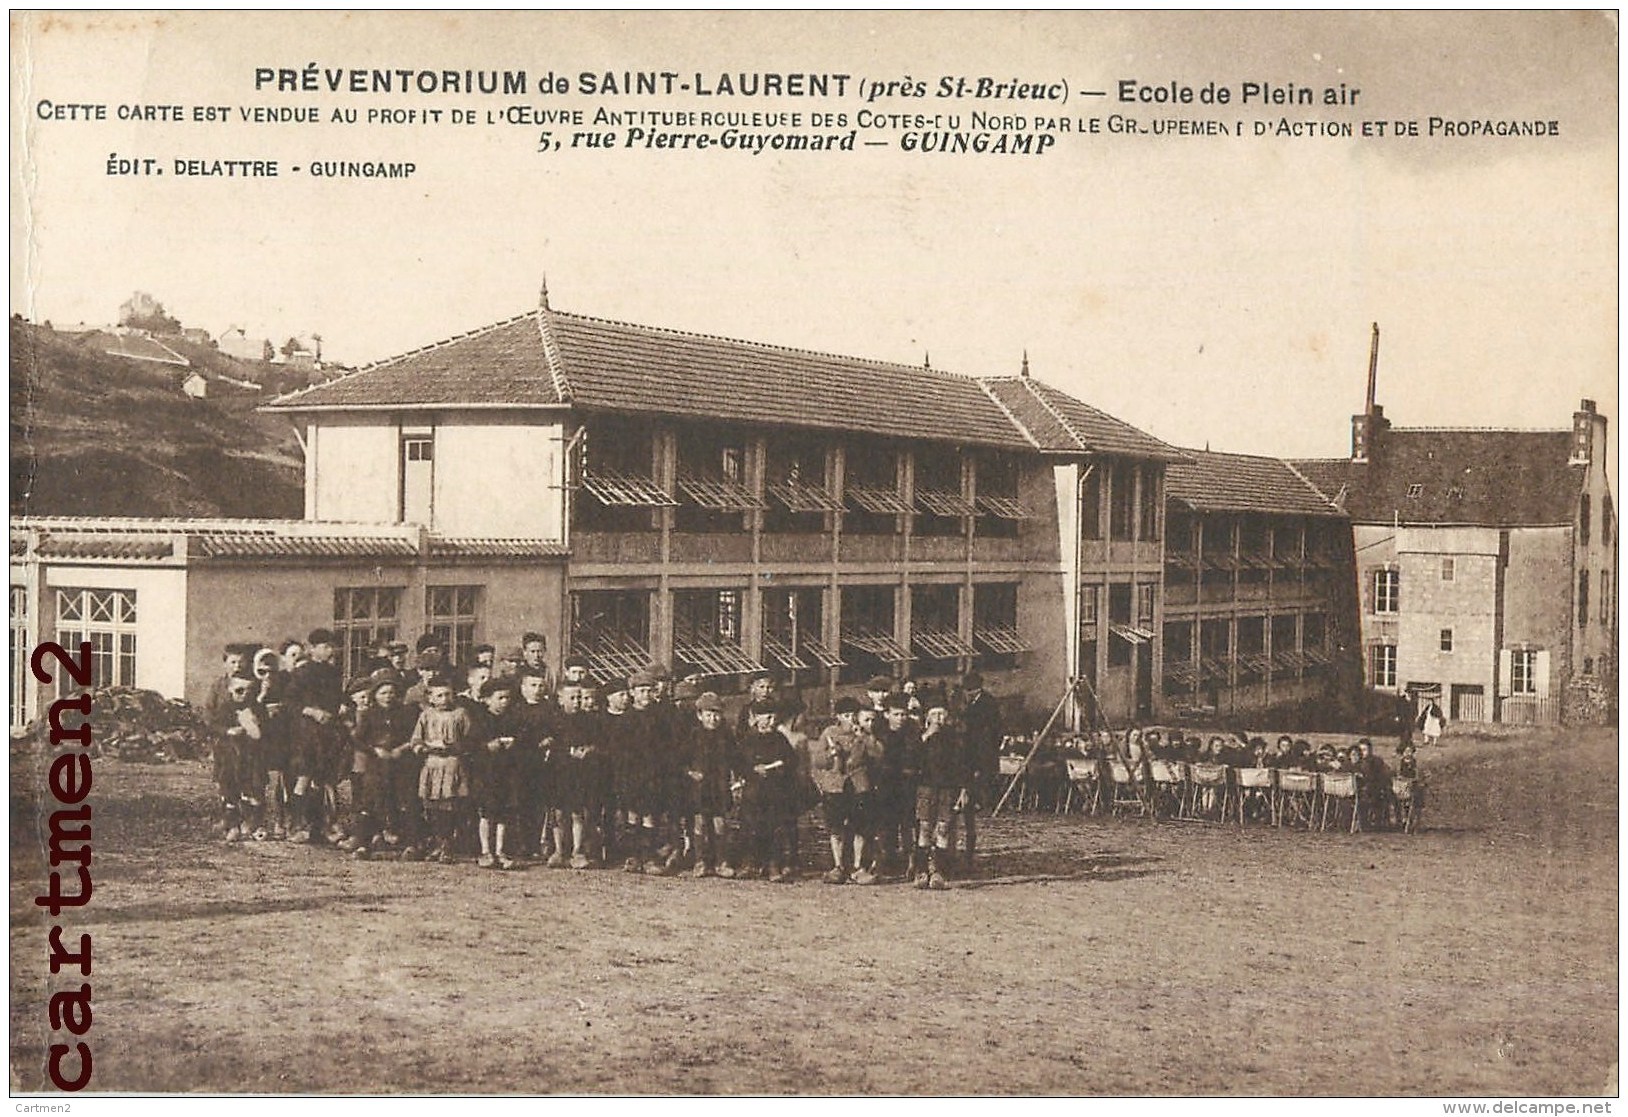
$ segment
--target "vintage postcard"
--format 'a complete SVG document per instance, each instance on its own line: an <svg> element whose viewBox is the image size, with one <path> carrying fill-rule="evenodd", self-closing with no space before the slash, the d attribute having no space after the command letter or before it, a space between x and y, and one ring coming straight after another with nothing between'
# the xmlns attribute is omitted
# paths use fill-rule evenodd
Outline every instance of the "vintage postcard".
<svg viewBox="0 0 1628 1117"><path fill-rule="evenodd" d="M69 1094L1094 1096L1133 1109L1153 1098L1443 1098L1506 1112L1605 1112L1618 1091L1618 16L1615 12L272 13L20 11L11 15L10 625L10 1087L27 1113Z"/></svg>

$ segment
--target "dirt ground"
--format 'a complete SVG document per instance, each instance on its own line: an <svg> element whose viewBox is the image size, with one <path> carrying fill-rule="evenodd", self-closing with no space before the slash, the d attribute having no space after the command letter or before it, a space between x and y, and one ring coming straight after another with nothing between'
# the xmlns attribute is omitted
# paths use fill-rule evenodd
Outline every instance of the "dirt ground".
<svg viewBox="0 0 1628 1117"><path fill-rule="evenodd" d="M352 861L330 851L277 843L226 847L212 832L205 768L100 762L94 774L94 901L63 921L94 936L94 1090L143 1092L1506 1095L1614 1094L1618 1028L1617 745L1614 731L1537 731L1495 739L1451 737L1422 760L1432 795L1423 833L1344 835L1044 815L1004 816L985 827L983 871L947 892L635 877L618 872L488 872L457 866ZM11 1088L42 1089L46 991L68 983L48 975L44 913L31 902L42 886L38 758L13 759L11 812Z"/></svg>

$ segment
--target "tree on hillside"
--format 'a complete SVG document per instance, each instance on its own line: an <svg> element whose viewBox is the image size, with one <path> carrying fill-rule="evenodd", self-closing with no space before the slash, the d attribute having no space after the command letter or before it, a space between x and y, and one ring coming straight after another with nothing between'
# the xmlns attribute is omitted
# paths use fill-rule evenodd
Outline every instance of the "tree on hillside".
<svg viewBox="0 0 1628 1117"><path fill-rule="evenodd" d="M179 320L167 314L165 308L161 302L146 292L138 291L120 307L119 325L161 334L179 333L181 326Z"/></svg>

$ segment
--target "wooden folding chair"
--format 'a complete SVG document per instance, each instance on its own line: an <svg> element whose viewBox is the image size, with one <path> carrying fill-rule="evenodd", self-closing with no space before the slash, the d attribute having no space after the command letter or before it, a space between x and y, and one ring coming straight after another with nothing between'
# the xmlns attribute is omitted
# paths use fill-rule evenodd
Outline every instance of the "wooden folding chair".
<svg viewBox="0 0 1628 1117"><path fill-rule="evenodd" d="M1109 770L1112 790L1110 805L1111 812L1117 817L1122 811L1134 810L1139 817L1144 817L1148 809L1141 789L1137 787L1134 777L1129 767L1122 760L1112 759L1107 762Z"/></svg>
<svg viewBox="0 0 1628 1117"><path fill-rule="evenodd" d="M1318 798L1318 773L1298 770L1277 770L1277 791L1275 824L1281 828L1287 818L1291 823L1309 829L1313 828L1317 816Z"/></svg>
<svg viewBox="0 0 1628 1117"><path fill-rule="evenodd" d="M1181 817L1191 820L1222 821L1228 817L1229 770L1225 765L1215 764L1189 763L1186 768L1185 798Z"/></svg>
<svg viewBox="0 0 1628 1117"><path fill-rule="evenodd" d="M1235 804L1238 823L1241 827L1246 822L1246 809L1250 803L1258 803L1264 808L1262 813L1265 820L1275 824L1277 815L1274 769L1262 767L1234 768L1234 787L1233 800Z"/></svg>
<svg viewBox="0 0 1628 1117"><path fill-rule="evenodd" d="M1327 831L1331 812L1337 818L1343 806L1349 805L1351 817L1349 829L1352 834L1360 830L1359 779L1355 772L1325 773L1319 775L1319 788L1321 799L1320 829Z"/></svg>
<svg viewBox="0 0 1628 1117"><path fill-rule="evenodd" d="M1076 800L1080 803L1083 813L1096 814L1100 812L1102 803L1101 763L1097 759L1077 758L1065 758L1065 771L1067 783L1066 796L1066 810L1072 810Z"/></svg>
<svg viewBox="0 0 1628 1117"><path fill-rule="evenodd" d="M1149 771L1154 793L1153 799L1155 811L1167 817L1178 814L1183 797L1184 764L1154 759L1149 761Z"/></svg>

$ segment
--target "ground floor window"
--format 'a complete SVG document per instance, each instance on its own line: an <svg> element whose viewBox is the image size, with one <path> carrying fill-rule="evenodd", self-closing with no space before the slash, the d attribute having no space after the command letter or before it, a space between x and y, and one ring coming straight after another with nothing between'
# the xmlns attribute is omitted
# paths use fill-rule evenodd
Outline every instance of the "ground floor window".
<svg viewBox="0 0 1628 1117"><path fill-rule="evenodd" d="M339 642L340 660L348 677L362 674L374 648L381 641L391 641L398 638L398 618L402 587L341 587L334 591L333 629Z"/></svg>
<svg viewBox="0 0 1628 1117"><path fill-rule="evenodd" d="M842 659L823 642L823 595L820 588L776 588L763 590L761 601L761 624L764 659L773 661L796 677L796 672L844 666Z"/></svg>
<svg viewBox="0 0 1628 1117"><path fill-rule="evenodd" d="M1530 649L1515 649L1511 654L1510 693L1516 695L1535 695L1538 691L1538 651Z"/></svg>
<svg viewBox="0 0 1628 1117"><path fill-rule="evenodd" d="M1394 689L1397 684L1397 646L1393 644L1377 644L1372 647L1370 676L1373 687L1383 689Z"/></svg>
<svg viewBox="0 0 1628 1117"><path fill-rule="evenodd" d="M877 674L892 674L895 666L911 661L915 657L894 639L895 611L895 588L885 586L843 586L840 595L840 628L844 657L848 659L854 678Z"/></svg>
<svg viewBox="0 0 1628 1117"><path fill-rule="evenodd" d="M674 656L680 672L727 678L760 669L760 665L742 650L742 612L743 590L732 588L673 591ZM707 685L716 690L719 684L715 680Z"/></svg>
<svg viewBox="0 0 1628 1117"><path fill-rule="evenodd" d="M472 662L478 624L481 587L469 585L458 586L426 586L426 604L425 608L426 628L441 639L452 662L462 665Z"/></svg>
<svg viewBox="0 0 1628 1117"><path fill-rule="evenodd" d="M919 657L913 668L914 675L939 676L955 673L963 661L968 660L975 650L960 637L960 586L952 584L925 584L911 586L911 632L912 648Z"/></svg>
<svg viewBox="0 0 1628 1117"><path fill-rule="evenodd" d="M1018 622L1018 583L980 583L973 586L973 641L985 658L983 664L992 669L1008 669L1016 666L1017 655L1030 649L1019 633Z"/></svg>
<svg viewBox="0 0 1628 1117"><path fill-rule="evenodd" d="M653 662L648 651L651 594L647 589L632 590L587 590L570 593L570 633L568 654L587 657L592 674L602 682L618 677L623 678Z"/></svg>
<svg viewBox="0 0 1628 1117"><path fill-rule="evenodd" d="M95 589L57 590L57 641L72 650L85 640L92 644L92 684L94 688L136 685L137 624L137 596L135 590ZM65 690L69 684L58 682Z"/></svg>

